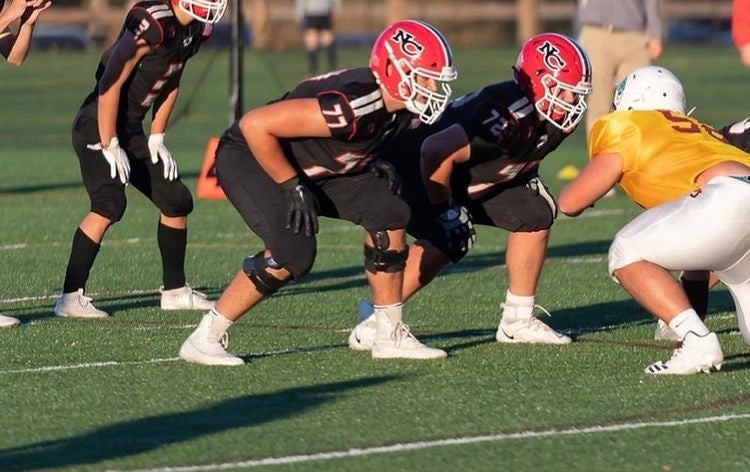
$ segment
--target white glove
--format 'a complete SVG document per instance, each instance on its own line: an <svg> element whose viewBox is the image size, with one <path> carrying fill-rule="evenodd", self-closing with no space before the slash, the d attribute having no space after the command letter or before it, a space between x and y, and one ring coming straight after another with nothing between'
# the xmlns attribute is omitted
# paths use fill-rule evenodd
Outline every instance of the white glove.
<svg viewBox="0 0 750 472"><path fill-rule="evenodd" d="M91 150L100 150L110 166L111 173L110 173L112 180L119 176L119 180L124 184L127 184L129 180L130 170L130 166L128 157L124 150L119 145L118 137L112 137L109 145L105 150L100 143L86 146Z"/></svg>
<svg viewBox="0 0 750 472"><path fill-rule="evenodd" d="M175 180L178 176L177 165L170 152L164 144L164 133L157 133L149 135L148 145L151 157L151 162L156 165L160 159L162 161L164 170L164 178L170 181Z"/></svg>

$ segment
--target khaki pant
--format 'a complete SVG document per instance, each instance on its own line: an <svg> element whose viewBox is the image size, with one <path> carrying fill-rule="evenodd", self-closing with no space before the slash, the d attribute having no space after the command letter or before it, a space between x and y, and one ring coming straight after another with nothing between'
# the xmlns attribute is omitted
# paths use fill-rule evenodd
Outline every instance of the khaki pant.
<svg viewBox="0 0 750 472"><path fill-rule="evenodd" d="M587 99L588 109L586 117L586 130L588 136L595 121L601 116L611 111L615 86L630 72L639 67L649 65L650 60L647 48L648 38L644 32L622 31L612 31L606 28L587 25L581 27L579 42L589 56L592 66L592 93Z"/></svg>

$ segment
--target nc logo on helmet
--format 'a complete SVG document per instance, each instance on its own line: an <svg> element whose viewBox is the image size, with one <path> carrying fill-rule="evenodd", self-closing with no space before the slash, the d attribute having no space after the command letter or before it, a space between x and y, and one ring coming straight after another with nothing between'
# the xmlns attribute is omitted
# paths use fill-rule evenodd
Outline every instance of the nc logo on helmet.
<svg viewBox="0 0 750 472"><path fill-rule="evenodd" d="M543 55L544 62L548 68L554 71L558 71L563 69L567 65L561 56L558 48L548 41L547 40L536 49Z"/></svg>
<svg viewBox="0 0 750 472"><path fill-rule="evenodd" d="M419 56L424 49L424 46L417 42L414 35L399 28L391 38L395 42L399 45L402 52L409 56Z"/></svg>

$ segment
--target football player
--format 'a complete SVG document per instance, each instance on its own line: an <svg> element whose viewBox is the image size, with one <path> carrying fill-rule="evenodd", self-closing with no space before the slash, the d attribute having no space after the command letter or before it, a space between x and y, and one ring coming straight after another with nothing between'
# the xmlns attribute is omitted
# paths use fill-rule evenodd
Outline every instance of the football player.
<svg viewBox="0 0 750 472"><path fill-rule="evenodd" d="M11 64L19 66L24 62L27 56L35 24L41 13L52 5L49 0L12 0L0 10L0 54ZM0 328L6 328L18 326L21 322L16 318L0 314ZM9 27L19 19L18 33L13 33Z"/></svg>
<svg viewBox="0 0 750 472"><path fill-rule="evenodd" d="M257 304L293 279L299 280L310 271L315 259L319 215L349 221L365 228L364 249L366 275L371 288L377 331L371 357L376 358L434 359L447 357L445 351L420 344L402 322L402 280L408 252L404 231L410 217L409 207L397 194L398 179L392 167L378 159L384 143L404 130L415 116L424 123L434 123L444 111L452 92L449 84L456 76L451 48L441 33L428 23L404 19L388 26L378 37L371 52L369 67L338 71L308 79L275 102L249 111L223 134L215 156L218 182L249 228L262 239L266 247L248 258L220 297L215 308L203 317L197 328L182 345L179 354L182 359L199 364L242 365L244 360L228 352L221 341L230 325Z"/></svg>
<svg viewBox="0 0 750 472"><path fill-rule="evenodd" d="M647 374L692 374L721 368L723 354L717 335L709 330L691 305L683 288L669 271L675 270L702 272L713 271L728 288L735 302L739 327L744 340L750 343L750 185L750 155L726 142L724 135L702 122L686 115L684 90L679 80L667 68L650 66L632 71L617 87L614 98L614 111L597 121L589 138L589 163L573 181L562 190L558 200L560 211L575 217L594 203L615 183L619 183L627 195L646 210L617 232L609 250L609 274L647 310L667 324L681 342L669 360L656 362L646 367Z"/></svg>
<svg viewBox="0 0 750 472"><path fill-rule="evenodd" d="M403 293L406 300L428 283L445 267L462 259L473 245L475 238L474 224L500 228L509 232L506 253L508 286L495 339L502 343L568 344L572 340L533 316L536 289L545 257L549 231L557 212L555 202L538 173L540 162L574 131L586 111L585 97L591 92L591 67L585 52L573 39L559 34L543 33L530 38L523 46L512 70L515 79L491 85L461 97L451 103L441 119L433 125L422 125L403 135L393 146L400 154L393 153L393 162L403 178L403 196L412 209L412 218L406 230L417 239L410 247L405 273ZM349 346L356 350L371 350L375 336L375 324L370 303L360 303L360 320L349 336Z"/></svg>
<svg viewBox="0 0 750 472"><path fill-rule="evenodd" d="M63 291L54 308L55 316L91 318L107 317L107 313L93 306L89 297L84 296L85 286L106 231L123 217L126 209L125 187L130 183L160 209L157 236L163 271L163 285L161 289L161 308L166 310L187 309L209 309L214 303L185 283L184 265L187 237L187 217L193 208L192 196L180 178L175 161L165 144L165 132L170 114L175 104L185 64L199 49L225 11L227 0L147 0L136 3L128 12L117 40L103 55L96 72L96 87L85 99L73 122L72 141L79 160L83 182L91 202L90 209L75 232L65 277ZM151 111L150 132L145 134L143 120Z"/></svg>

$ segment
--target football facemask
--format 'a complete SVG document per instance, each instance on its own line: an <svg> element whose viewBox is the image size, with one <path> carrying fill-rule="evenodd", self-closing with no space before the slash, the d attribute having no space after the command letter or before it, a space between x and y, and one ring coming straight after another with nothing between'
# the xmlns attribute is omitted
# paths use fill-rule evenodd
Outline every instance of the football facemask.
<svg viewBox="0 0 750 472"><path fill-rule="evenodd" d="M175 3L185 12L193 18L198 21L209 24L214 24L219 22L225 12L227 5L227 0L176 0Z"/></svg>

